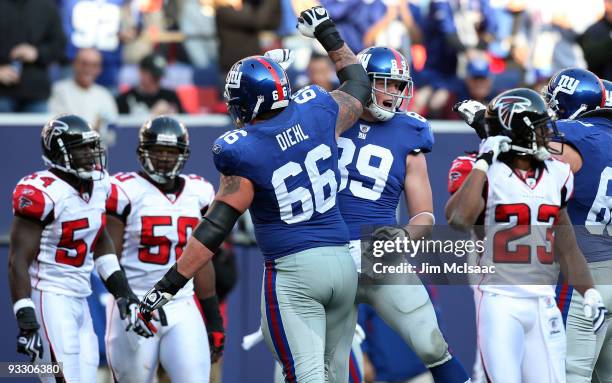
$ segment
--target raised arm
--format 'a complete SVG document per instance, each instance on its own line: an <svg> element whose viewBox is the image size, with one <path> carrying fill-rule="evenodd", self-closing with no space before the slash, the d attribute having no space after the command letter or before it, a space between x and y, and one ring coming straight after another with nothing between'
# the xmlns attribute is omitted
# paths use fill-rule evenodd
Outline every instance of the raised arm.
<svg viewBox="0 0 612 383"><path fill-rule="evenodd" d="M356 57L343 40L336 28L334 23L330 18L326 9L319 6L302 11L298 20L298 30L306 37L316 38L326 50L335 66L336 71L341 84L340 88L330 93L339 106L339 110L335 128L337 137L354 124L363 112L363 107L369 102L371 94L371 87L369 79L364 69L358 62Z"/></svg>

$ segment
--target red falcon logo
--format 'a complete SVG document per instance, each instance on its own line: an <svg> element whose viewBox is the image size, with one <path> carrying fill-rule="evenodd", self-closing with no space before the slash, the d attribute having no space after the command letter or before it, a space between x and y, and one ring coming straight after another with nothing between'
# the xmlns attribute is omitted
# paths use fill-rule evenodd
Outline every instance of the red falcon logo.
<svg viewBox="0 0 612 383"><path fill-rule="evenodd" d="M509 96L505 97L502 97L497 100L494 106L498 112L498 118L502 126L507 130L511 130L511 122L513 118L515 113L519 113L524 111L531 105L531 101L527 98L515 96Z"/></svg>

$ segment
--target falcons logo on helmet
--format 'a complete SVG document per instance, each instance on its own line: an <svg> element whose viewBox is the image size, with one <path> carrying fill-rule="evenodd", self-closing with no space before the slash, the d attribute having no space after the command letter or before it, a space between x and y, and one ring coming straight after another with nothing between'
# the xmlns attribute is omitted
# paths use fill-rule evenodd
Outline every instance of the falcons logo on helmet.
<svg viewBox="0 0 612 383"><path fill-rule="evenodd" d="M531 105L531 101L527 98L515 96L508 96L506 97L502 97L497 100L494 107L498 112L498 118L502 126L507 130L511 130L511 123L515 113L520 113L524 111Z"/></svg>
<svg viewBox="0 0 612 383"><path fill-rule="evenodd" d="M58 136L69 129L68 125L62 121L56 120L51 120L45 127L43 134L44 140L44 144L47 149L51 149L51 144L53 137Z"/></svg>
<svg viewBox="0 0 612 383"><path fill-rule="evenodd" d="M33 202L29 199L23 196L22 195L19 199L19 208L20 210L24 209L33 205Z"/></svg>

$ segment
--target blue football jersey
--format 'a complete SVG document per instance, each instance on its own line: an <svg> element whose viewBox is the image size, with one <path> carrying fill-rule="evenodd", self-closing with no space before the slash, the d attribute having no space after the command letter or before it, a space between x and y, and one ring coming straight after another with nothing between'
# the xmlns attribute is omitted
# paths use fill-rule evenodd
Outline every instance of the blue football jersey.
<svg viewBox="0 0 612 383"><path fill-rule="evenodd" d="M96 82L106 86L116 86L119 69L122 61L122 46L119 36L121 25L121 8L127 0L61 0L61 13L64 31L67 37L66 55L69 60L73 60L80 48L95 48L100 51L103 61L102 72Z"/></svg>
<svg viewBox="0 0 612 383"><path fill-rule="evenodd" d="M434 141L429 123L417 113L408 112L407 114L399 114L386 122L368 122L360 120L337 140L340 151L339 165L342 178L339 189L339 204L342 215L349 228L351 240L361 238L361 228L365 225L397 225L396 210L404 185L406 173L406 156L415 151L427 152L431 151Z"/></svg>
<svg viewBox="0 0 612 383"><path fill-rule="evenodd" d="M255 194L250 210L258 243L265 259L273 259L307 249L323 246L336 246L348 243L348 231L336 203L336 196L340 179L335 129L338 105L326 91L316 86L308 86L296 93L285 110L271 119L247 125L244 129L234 130L223 135L214 142L213 149L215 167L224 175L237 175L248 179L254 184Z"/></svg>
<svg viewBox="0 0 612 383"><path fill-rule="evenodd" d="M579 151L583 160L582 168L575 174L574 189L574 194L568 205L568 213L574 225L578 244L588 262L595 262L612 259L612 224L611 220L612 204L612 120L602 117L589 117L576 120L561 120L556 123L559 131L565 134L565 140Z"/></svg>

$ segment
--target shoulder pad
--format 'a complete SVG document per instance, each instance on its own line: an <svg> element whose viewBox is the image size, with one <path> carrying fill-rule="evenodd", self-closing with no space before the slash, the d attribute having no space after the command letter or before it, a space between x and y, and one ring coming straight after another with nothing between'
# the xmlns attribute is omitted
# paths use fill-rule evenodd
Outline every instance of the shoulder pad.
<svg viewBox="0 0 612 383"><path fill-rule="evenodd" d="M191 186L198 197L200 205L200 209L207 207L214 200L215 194L214 186L204 178L198 175L193 174L185 175L186 182Z"/></svg>
<svg viewBox="0 0 612 383"><path fill-rule="evenodd" d="M599 108L594 110L586 112L580 115L579 115L578 119L582 118L593 117L599 117L606 118L610 120L612 120L612 108Z"/></svg>
<svg viewBox="0 0 612 383"><path fill-rule="evenodd" d="M403 128L408 128L413 132L414 138L410 143L413 148L413 151L421 151L426 153L432 150L434 142L433 132L430 123L425 118L414 112L407 112L404 114L400 114L390 121L394 121L398 117L400 117L400 122Z"/></svg>
<svg viewBox="0 0 612 383"><path fill-rule="evenodd" d="M37 221L42 223L52 216L52 213L55 206L55 203L49 195L40 188L35 185L31 182L23 182L23 179L16 187L13 192L12 200L13 214L19 216Z"/></svg>
<svg viewBox="0 0 612 383"><path fill-rule="evenodd" d="M227 132L216 139L212 147L214 163L218 171L225 175L237 175L238 166L240 162L240 154L241 138L244 142L244 138L248 135L247 131L243 129L238 129Z"/></svg>

